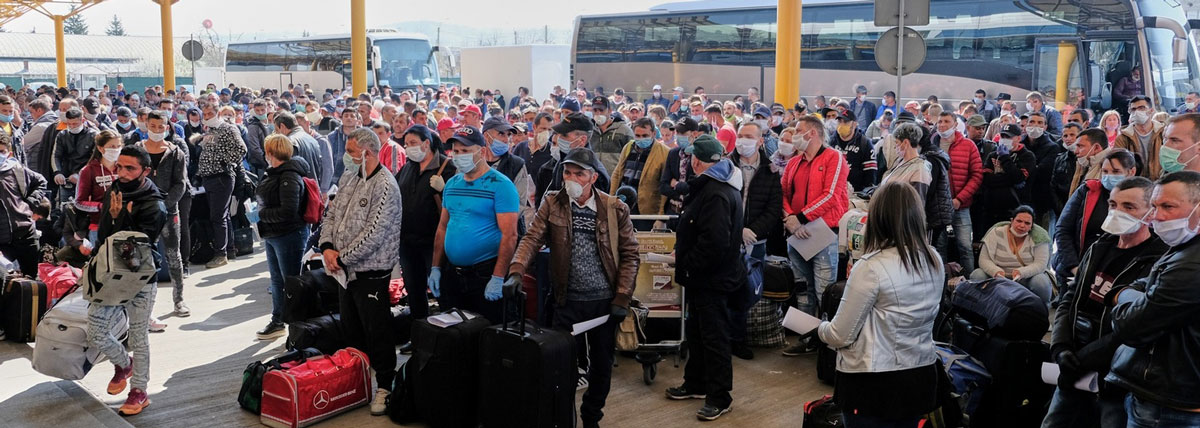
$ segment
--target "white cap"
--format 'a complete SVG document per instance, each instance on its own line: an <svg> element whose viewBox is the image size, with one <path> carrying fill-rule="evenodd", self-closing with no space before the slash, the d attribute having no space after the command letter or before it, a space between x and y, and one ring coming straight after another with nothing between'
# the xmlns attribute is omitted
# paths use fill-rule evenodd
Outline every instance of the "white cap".
<svg viewBox="0 0 1200 428"><path fill-rule="evenodd" d="M652 90L657 91L661 91L662 88L661 85L660 85L657 84L652 87Z"/></svg>

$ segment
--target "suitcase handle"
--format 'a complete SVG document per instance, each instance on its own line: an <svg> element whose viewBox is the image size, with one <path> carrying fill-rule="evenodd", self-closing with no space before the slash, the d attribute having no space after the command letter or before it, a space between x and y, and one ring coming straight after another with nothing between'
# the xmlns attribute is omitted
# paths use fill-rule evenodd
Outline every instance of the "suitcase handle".
<svg viewBox="0 0 1200 428"><path fill-rule="evenodd" d="M518 308L519 313L519 317L516 322L520 325L518 332L521 338L526 336L526 327L525 323L526 313L525 303L528 295L522 289L520 283L511 287L502 287L502 293L503 297L501 330L506 332L510 331L507 318L508 312L508 304L515 303Z"/></svg>

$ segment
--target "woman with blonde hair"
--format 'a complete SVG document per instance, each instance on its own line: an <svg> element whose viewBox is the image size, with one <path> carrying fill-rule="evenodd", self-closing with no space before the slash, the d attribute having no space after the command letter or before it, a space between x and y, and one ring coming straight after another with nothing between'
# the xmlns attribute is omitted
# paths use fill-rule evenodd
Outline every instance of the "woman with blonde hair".
<svg viewBox="0 0 1200 428"><path fill-rule="evenodd" d="M305 206L306 191L303 177L309 175L307 163L298 158L293 158L294 150L291 142L287 136L275 132L264 139L264 154L268 165L265 175L256 192L260 209L258 230L265 242L272 300L271 318L267 326L256 334L260 340L270 340L286 334L285 325L280 318L285 301L283 288L286 276L299 276L309 235L309 228L302 216Z"/></svg>
<svg viewBox="0 0 1200 428"><path fill-rule="evenodd" d="M1102 114L1099 124L1099 127L1104 131L1108 139L1108 143L1110 147L1121 133L1122 123L1119 113L1114 110L1109 110Z"/></svg>

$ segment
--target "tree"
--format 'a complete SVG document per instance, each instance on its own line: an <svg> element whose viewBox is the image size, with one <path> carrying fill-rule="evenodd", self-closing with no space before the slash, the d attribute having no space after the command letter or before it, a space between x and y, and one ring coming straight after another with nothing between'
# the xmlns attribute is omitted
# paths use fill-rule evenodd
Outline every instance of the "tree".
<svg viewBox="0 0 1200 428"><path fill-rule="evenodd" d="M71 16L64 21L64 34L83 35L89 34L88 33L89 28L81 14L76 14ZM71 6L71 12L75 12L76 6Z"/></svg>
<svg viewBox="0 0 1200 428"><path fill-rule="evenodd" d="M118 16L114 14L111 21L110 20L109 26L106 30L106 34L109 36L122 36L126 35L124 29L123 24Z"/></svg>

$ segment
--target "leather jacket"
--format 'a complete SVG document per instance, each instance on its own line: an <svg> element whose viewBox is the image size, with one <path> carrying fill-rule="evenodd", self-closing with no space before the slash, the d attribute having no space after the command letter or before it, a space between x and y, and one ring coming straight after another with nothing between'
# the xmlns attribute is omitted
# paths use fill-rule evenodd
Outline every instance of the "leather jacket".
<svg viewBox="0 0 1200 428"><path fill-rule="evenodd" d="M1164 406L1185 410L1200 408L1200 361L1194 357L1200 354L1200 319L1197 315L1197 309L1200 305L1200 287L1196 287L1196 279L1200 274L1200 238L1193 238L1187 242L1171 248L1155 264L1148 277L1141 279L1126 287L1115 287L1106 297L1106 301L1112 301L1114 295L1121 298L1112 308L1114 340L1121 344L1114 357L1112 370L1106 379L1128 389L1139 398ZM1128 288L1139 291L1123 293Z"/></svg>
<svg viewBox="0 0 1200 428"><path fill-rule="evenodd" d="M556 304L562 307L566 302L569 271L571 266L572 236L571 201L565 192L551 191L546 194L526 233L519 243L509 270L510 274L522 274L543 246L550 246L550 275ZM614 295L612 304L627 307L633 295L639 263L638 246L628 207L616 198L593 188L596 205L596 242L602 266ZM615 260L611 245L609 208L611 204L617 223L617 256L620 260Z"/></svg>
<svg viewBox="0 0 1200 428"><path fill-rule="evenodd" d="M910 271L903 266L897 250L893 247L868 253L854 266L847 282L842 303L832 320L822 322L816 330L822 342L838 351L837 371L848 373L877 373L917 368L934 364L937 358L932 335L935 318L938 312L944 279L944 267L936 252L929 250L935 259L923 271Z"/></svg>

